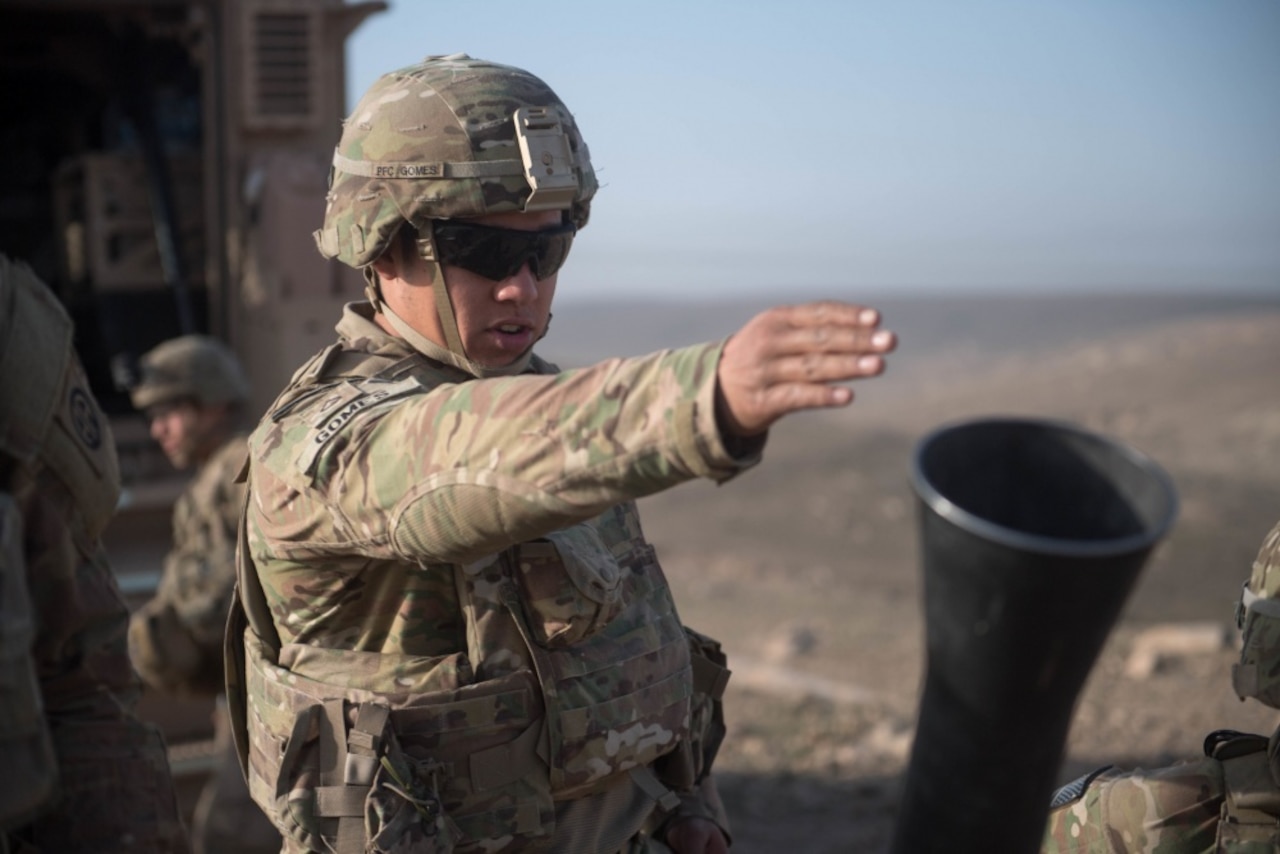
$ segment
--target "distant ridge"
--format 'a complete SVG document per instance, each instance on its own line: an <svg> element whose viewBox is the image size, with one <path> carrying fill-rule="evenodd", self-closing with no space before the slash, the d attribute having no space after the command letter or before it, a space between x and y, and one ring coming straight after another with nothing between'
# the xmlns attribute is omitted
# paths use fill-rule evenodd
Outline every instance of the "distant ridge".
<svg viewBox="0 0 1280 854"><path fill-rule="evenodd" d="M895 371L915 363L922 358L958 348L981 353L1035 351L1112 336L1127 329L1152 326L1181 318L1280 312L1280 294L1188 294L910 296L865 299L884 314L886 326L901 334L902 346L892 359ZM792 296L772 302L758 296L736 300L674 300L670 299L566 300L556 305L550 334L538 348L541 355L568 368L612 356L628 356L715 339L730 334L756 313L777 302L802 302Z"/></svg>

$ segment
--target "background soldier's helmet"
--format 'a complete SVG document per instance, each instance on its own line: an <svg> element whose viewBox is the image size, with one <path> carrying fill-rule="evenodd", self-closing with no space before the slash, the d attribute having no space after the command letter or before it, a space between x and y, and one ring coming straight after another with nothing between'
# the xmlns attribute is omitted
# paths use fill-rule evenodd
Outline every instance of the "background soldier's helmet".
<svg viewBox="0 0 1280 854"><path fill-rule="evenodd" d="M1267 535L1254 562L1250 579L1245 585L1237 612L1237 622L1243 633L1240 663L1233 668L1233 686L1241 699L1251 696L1272 707L1280 708L1280 521Z"/></svg>
<svg viewBox="0 0 1280 854"><path fill-rule="evenodd" d="M249 389L248 383L234 354L218 340L205 335L186 335L162 343L141 357L139 364L140 380L130 391L132 404L139 409L182 399L191 399L203 405L241 402L248 397Z"/></svg>
<svg viewBox="0 0 1280 854"><path fill-rule="evenodd" d="M321 254L360 269L380 256L403 223L409 222L427 239L429 221L515 211L563 210L579 229L587 222L590 202L598 187L585 144L571 114L547 84L527 71L459 55L433 57L382 76L370 87L346 122L334 159L323 228L314 234Z"/></svg>

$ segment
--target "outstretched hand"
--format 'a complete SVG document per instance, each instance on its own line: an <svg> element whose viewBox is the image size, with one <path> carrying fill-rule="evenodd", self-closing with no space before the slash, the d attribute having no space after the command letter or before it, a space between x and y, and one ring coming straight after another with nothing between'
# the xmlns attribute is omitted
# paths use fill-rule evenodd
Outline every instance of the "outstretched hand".
<svg viewBox="0 0 1280 854"><path fill-rule="evenodd" d="M794 306L774 307L754 317L727 341L718 366L717 415L722 430L736 437L758 436L784 415L806 409L846 406L853 400L853 390L837 383L879 375L885 369L884 355L896 348L897 338L891 331L879 329L880 315L875 309L843 302L823 301Z"/></svg>

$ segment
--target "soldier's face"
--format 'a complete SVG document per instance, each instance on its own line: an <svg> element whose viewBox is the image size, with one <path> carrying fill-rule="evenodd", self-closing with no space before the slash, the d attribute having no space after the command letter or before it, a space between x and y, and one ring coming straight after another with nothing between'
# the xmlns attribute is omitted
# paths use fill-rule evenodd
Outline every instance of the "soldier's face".
<svg viewBox="0 0 1280 854"><path fill-rule="evenodd" d="M201 462L217 447L226 419L226 408L222 406L212 407L201 406L193 401L183 400L154 405L146 410L146 414L150 422L150 434L160 445L167 458L177 469L185 469Z"/></svg>
<svg viewBox="0 0 1280 854"><path fill-rule="evenodd" d="M517 272L501 280L493 280L458 266L446 264L441 266L461 339L468 358L484 367L499 368L513 363L546 333L557 279L555 274L539 280L526 262ZM523 231L537 231L557 228L563 218L559 211L493 213L465 221L469 223ZM436 343L447 347L439 317L432 302L429 309L423 300L422 308L427 327L424 332Z"/></svg>

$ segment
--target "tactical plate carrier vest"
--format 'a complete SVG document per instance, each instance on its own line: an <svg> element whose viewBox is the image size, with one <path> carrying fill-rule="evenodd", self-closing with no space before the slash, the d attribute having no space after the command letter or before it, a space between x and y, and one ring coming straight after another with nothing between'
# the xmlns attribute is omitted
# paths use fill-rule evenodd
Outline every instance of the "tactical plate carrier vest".
<svg viewBox="0 0 1280 854"><path fill-rule="evenodd" d="M1215 850L1216 854L1255 854L1280 850L1280 790L1274 769L1279 742L1280 730L1269 740L1263 736L1221 730L1210 734L1205 741L1205 754L1221 762L1224 782L1224 798L1220 813Z"/></svg>
<svg viewBox="0 0 1280 854"><path fill-rule="evenodd" d="M280 644L249 549L243 520L238 558L239 594L227 632L229 701L251 793L287 837L314 850L424 851L538 849L550 843L555 827L555 801L586 796L619 785L619 775L629 773L644 790L668 808L679 800L648 770L658 759L667 786L690 786L705 773L722 725L716 700L727 677L716 643L683 629L653 549L640 535L634 506L627 502L590 521L502 551L484 566L451 566L466 624L469 649L415 676L407 688L395 655ZM418 356L397 359L347 350L336 344L304 366L267 416L275 420L300 414L318 430L328 429L334 409L307 408L321 399L384 401L458 380L458 374ZM466 684L471 661L499 660L510 649L520 664L503 673ZM372 669L385 681L354 686L348 674ZM689 745L691 716L714 744ZM695 697L695 678L710 690ZM535 359L536 371L555 370Z"/></svg>

